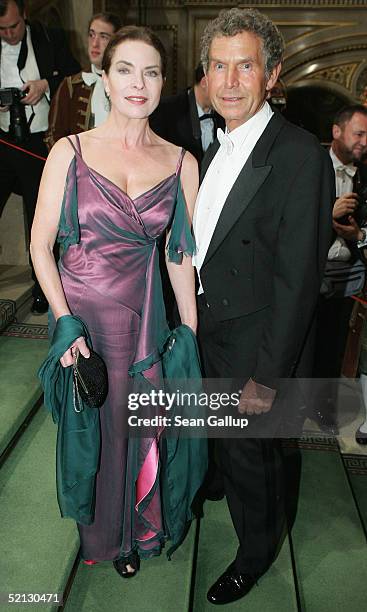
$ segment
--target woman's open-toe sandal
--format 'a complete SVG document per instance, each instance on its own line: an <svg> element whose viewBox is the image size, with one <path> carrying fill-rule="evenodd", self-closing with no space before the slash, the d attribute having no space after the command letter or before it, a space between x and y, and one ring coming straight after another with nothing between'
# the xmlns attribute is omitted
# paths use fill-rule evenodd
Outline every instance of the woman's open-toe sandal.
<svg viewBox="0 0 367 612"><path fill-rule="evenodd" d="M139 556L137 552L133 552L126 558L113 561L113 565L116 570L121 577L126 578L130 578L134 577L140 568L140 560ZM128 564L133 570L133 571L127 568Z"/></svg>

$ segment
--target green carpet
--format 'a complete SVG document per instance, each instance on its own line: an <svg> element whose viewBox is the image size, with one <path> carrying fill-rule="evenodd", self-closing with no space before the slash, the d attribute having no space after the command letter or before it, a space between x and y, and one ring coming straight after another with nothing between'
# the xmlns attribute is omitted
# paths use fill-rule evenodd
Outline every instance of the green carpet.
<svg viewBox="0 0 367 612"><path fill-rule="evenodd" d="M193 523L184 543L174 553L170 562L163 551L162 556L141 562L141 568L139 574L132 579L124 579L119 576L113 567L111 562L100 563L94 566L87 566L81 563L75 578L66 606L66 612L160 612L188 612L196 523Z"/></svg>
<svg viewBox="0 0 367 612"><path fill-rule="evenodd" d="M214 606L207 601L206 594L208 589L234 558L238 547L238 542L232 524L226 502L223 500L219 502L206 502L204 508L204 518L201 522L195 589L193 612L213 611ZM251 612L297 612L297 607L288 541L286 539L276 561L264 577L259 580L259 587L255 586L245 598L229 605L220 606L220 610L247 610Z"/></svg>
<svg viewBox="0 0 367 612"><path fill-rule="evenodd" d="M0 472L0 539L1 543L0 570L1 592L41 592L54 593L63 591L79 547L74 521L61 519L56 498L55 473L55 448L56 428L49 414L42 406L4 464ZM9 610L20 609L29 610L31 606L9 606L3 608ZM55 609L49 606L37 606L38 609L46 610Z"/></svg>
<svg viewBox="0 0 367 612"><path fill-rule="evenodd" d="M366 569L367 565L367 553L366 542L339 453L333 450L302 450L302 472L298 514L292 535L302 608L305 612L360 612L366 607L367 595Z"/></svg>
<svg viewBox="0 0 367 612"><path fill-rule="evenodd" d="M0 400L0 453L2 452L42 393L40 384L37 375L37 370L48 352L48 342L41 340L28 339L0 336L0 387L1 391Z"/></svg>
<svg viewBox="0 0 367 612"><path fill-rule="evenodd" d="M366 607L367 595L366 573L367 561L366 539L350 488L351 483L362 520L367 530L367 458L362 456L344 456L350 480L349 484L335 440L301 440L303 463L298 511L292 538L301 604L300 612L360 612ZM0 470L0 538L2 549L0 564L0 592L63 592L79 547L76 527L73 521L60 519L56 498L55 475L55 448L56 428L47 412L41 407ZM206 502L204 509L205 515L201 522L193 601L190 609L190 592L194 556L196 523L191 529L183 545L168 563L165 555L143 562L139 575L130 581L120 578L109 562L90 567L80 564L66 604L66 612L208 612L215 609L206 599L206 591L234 557L237 543L226 502ZM41 340L0 336L0 380L1 390L0 450L6 446L41 393L36 373L48 350L48 343ZM286 539L277 560L246 598L220 609L256 612L297 612L297 606L289 543ZM16 609L24 611L31 609L56 610L55 606L28 606L17 605ZM15 610L14 605L0 606L1 610Z"/></svg>
<svg viewBox="0 0 367 612"><path fill-rule="evenodd" d="M44 324L36 323L38 324L30 323L13 323L8 325L5 330L1 332L1 336L6 336L31 339L41 339L48 340L48 326Z"/></svg>

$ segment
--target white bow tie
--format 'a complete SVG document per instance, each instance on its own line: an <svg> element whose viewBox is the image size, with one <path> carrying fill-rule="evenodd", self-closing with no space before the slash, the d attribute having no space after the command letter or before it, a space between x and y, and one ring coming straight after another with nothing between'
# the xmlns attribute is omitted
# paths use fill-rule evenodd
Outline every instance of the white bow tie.
<svg viewBox="0 0 367 612"><path fill-rule="evenodd" d="M221 147L223 147L224 150L227 155L229 155L233 152L234 146L234 144L228 134L224 133L222 129L218 127L217 132L217 137Z"/></svg>
<svg viewBox="0 0 367 612"><path fill-rule="evenodd" d="M353 178L356 172L357 167L349 165L341 165L336 167L336 172L341 174L345 174L351 178Z"/></svg>

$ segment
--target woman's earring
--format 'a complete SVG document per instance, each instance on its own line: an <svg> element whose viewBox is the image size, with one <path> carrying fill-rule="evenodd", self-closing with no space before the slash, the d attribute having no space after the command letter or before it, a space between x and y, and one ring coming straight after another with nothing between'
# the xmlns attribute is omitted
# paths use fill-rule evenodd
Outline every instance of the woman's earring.
<svg viewBox="0 0 367 612"><path fill-rule="evenodd" d="M105 91L105 97L106 95L105 106L107 112L108 110L108 113L111 109L110 94L110 92L106 90Z"/></svg>

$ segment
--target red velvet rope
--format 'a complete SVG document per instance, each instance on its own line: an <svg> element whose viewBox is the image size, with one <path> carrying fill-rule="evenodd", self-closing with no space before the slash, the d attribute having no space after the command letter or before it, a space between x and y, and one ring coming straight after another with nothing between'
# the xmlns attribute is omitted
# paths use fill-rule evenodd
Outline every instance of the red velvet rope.
<svg viewBox="0 0 367 612"><path fill-rule="evenodd" d="M367 306L367 301L359 297L355 296L351 296L351 298L360 303Z"/></svg>
<svg viewBox="0 0 367 612"><path fill-rule="evenodd" d="M0 138L0 143L2 143L10 147L25 153L31 156L46 162L46 158L25 149Z"/></svg>

